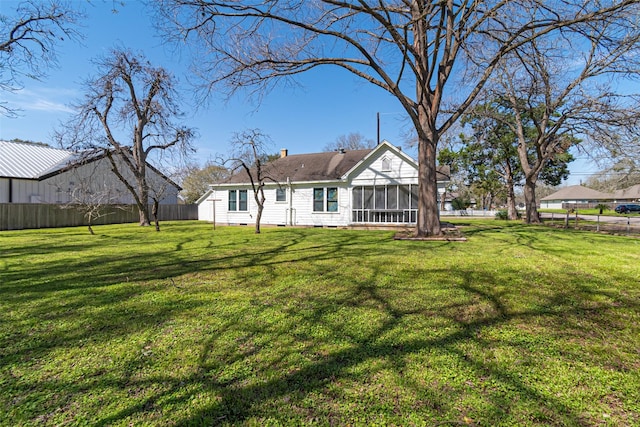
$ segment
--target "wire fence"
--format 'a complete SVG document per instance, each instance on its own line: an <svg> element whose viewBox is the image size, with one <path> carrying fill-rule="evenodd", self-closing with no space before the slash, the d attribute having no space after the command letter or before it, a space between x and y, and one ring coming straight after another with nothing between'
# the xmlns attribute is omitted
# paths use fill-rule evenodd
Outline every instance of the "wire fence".
<svg viewBox="0 0 640 427"><path fill-rule="evenodd" d="M550 213L543 215L543 220L545 224L568 229L575 229L614 234L640 235L640 215L615 216L617 217L602 215L581 215L577 213L557 214Z"/></svg>

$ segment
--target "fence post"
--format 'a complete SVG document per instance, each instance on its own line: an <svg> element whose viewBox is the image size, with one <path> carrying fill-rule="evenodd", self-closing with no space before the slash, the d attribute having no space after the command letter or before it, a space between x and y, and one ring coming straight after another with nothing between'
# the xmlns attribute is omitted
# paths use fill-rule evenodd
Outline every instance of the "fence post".
<svg viewBox="0 0 640 427"><path fill-rule="evenodd" d="M596 231L599 232L600 230L600 215L597 215L597 226Z"/></svg>
<svg viewBox="0 0 640 427"><path fill-rule="evenodd" d="M630 218L628 215L627 220L627 235L631 234L630 233Z"/></svg>

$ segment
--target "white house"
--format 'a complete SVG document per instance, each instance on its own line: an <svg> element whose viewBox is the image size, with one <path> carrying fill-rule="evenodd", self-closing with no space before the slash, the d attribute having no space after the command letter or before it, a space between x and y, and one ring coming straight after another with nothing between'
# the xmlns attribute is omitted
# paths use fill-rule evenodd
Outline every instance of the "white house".
<svg viewBox="0 0 640 427"><path fill-rule="evenodd" d="M64 204L76 202L84 194L103 195L103 204L134 204L133 196L111 170L111 164L105 156L83 157L77 153L53 148L45 145L30 143L0 141L0 203L37 203ZM148 179L150 183L151 191L155 191L163 204L177 204L177 195L181 188L149 164L148 166ZM123 173L129 182L133 182L129 174Z"/></svg>
<svg viewBox="0 0 640 427"><path fill-rule="evenodd" d="M310 154L288 155L287 150L282 150L280 158L264 166L267 179L265 187L266 198L261 224L285 226L324 226L329 227L372 224L410 224L416 222L417 205L418 163L398 148L385 141L373 149L361 150L343 150ZM222 182L210 185L210 190L197 201L199 207L199 219L229 225L255 223L257 208L248 174L243 171ZM449 167L440 167L438 173L438 191L441 196L449 179Z"/></svg>

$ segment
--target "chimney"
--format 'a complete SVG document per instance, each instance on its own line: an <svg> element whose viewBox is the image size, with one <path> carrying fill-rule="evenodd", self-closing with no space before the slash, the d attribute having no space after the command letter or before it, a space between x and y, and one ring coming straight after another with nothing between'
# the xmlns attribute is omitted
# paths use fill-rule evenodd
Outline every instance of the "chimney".
<svg viewBox="0 0 640 427"><path fill-rule="evenodd" d="M288 150L283 148L283 149L280 150L280 154L281 158L287 157L288 153Z"/></svg>

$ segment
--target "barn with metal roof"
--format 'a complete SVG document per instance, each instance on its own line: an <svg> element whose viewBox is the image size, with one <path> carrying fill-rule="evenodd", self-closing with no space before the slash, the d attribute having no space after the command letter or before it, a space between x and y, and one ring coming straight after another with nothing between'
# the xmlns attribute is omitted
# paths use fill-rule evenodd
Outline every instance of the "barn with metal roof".
<svg viewBox="0 0 640 427"><path fill-rule="evenodd" d="M103 156L86 156L69 151L55 148L46 145L27 142L0 141L0 203L34 203L65 204L78 202L78 198L90 193L93 197L102 195L104 204L134 204L133 198L125 186L112 171L108 159ZM157 186L162 184L165 192L162 204L176 204L179 187L150 165L149 180Z"/></svg>

